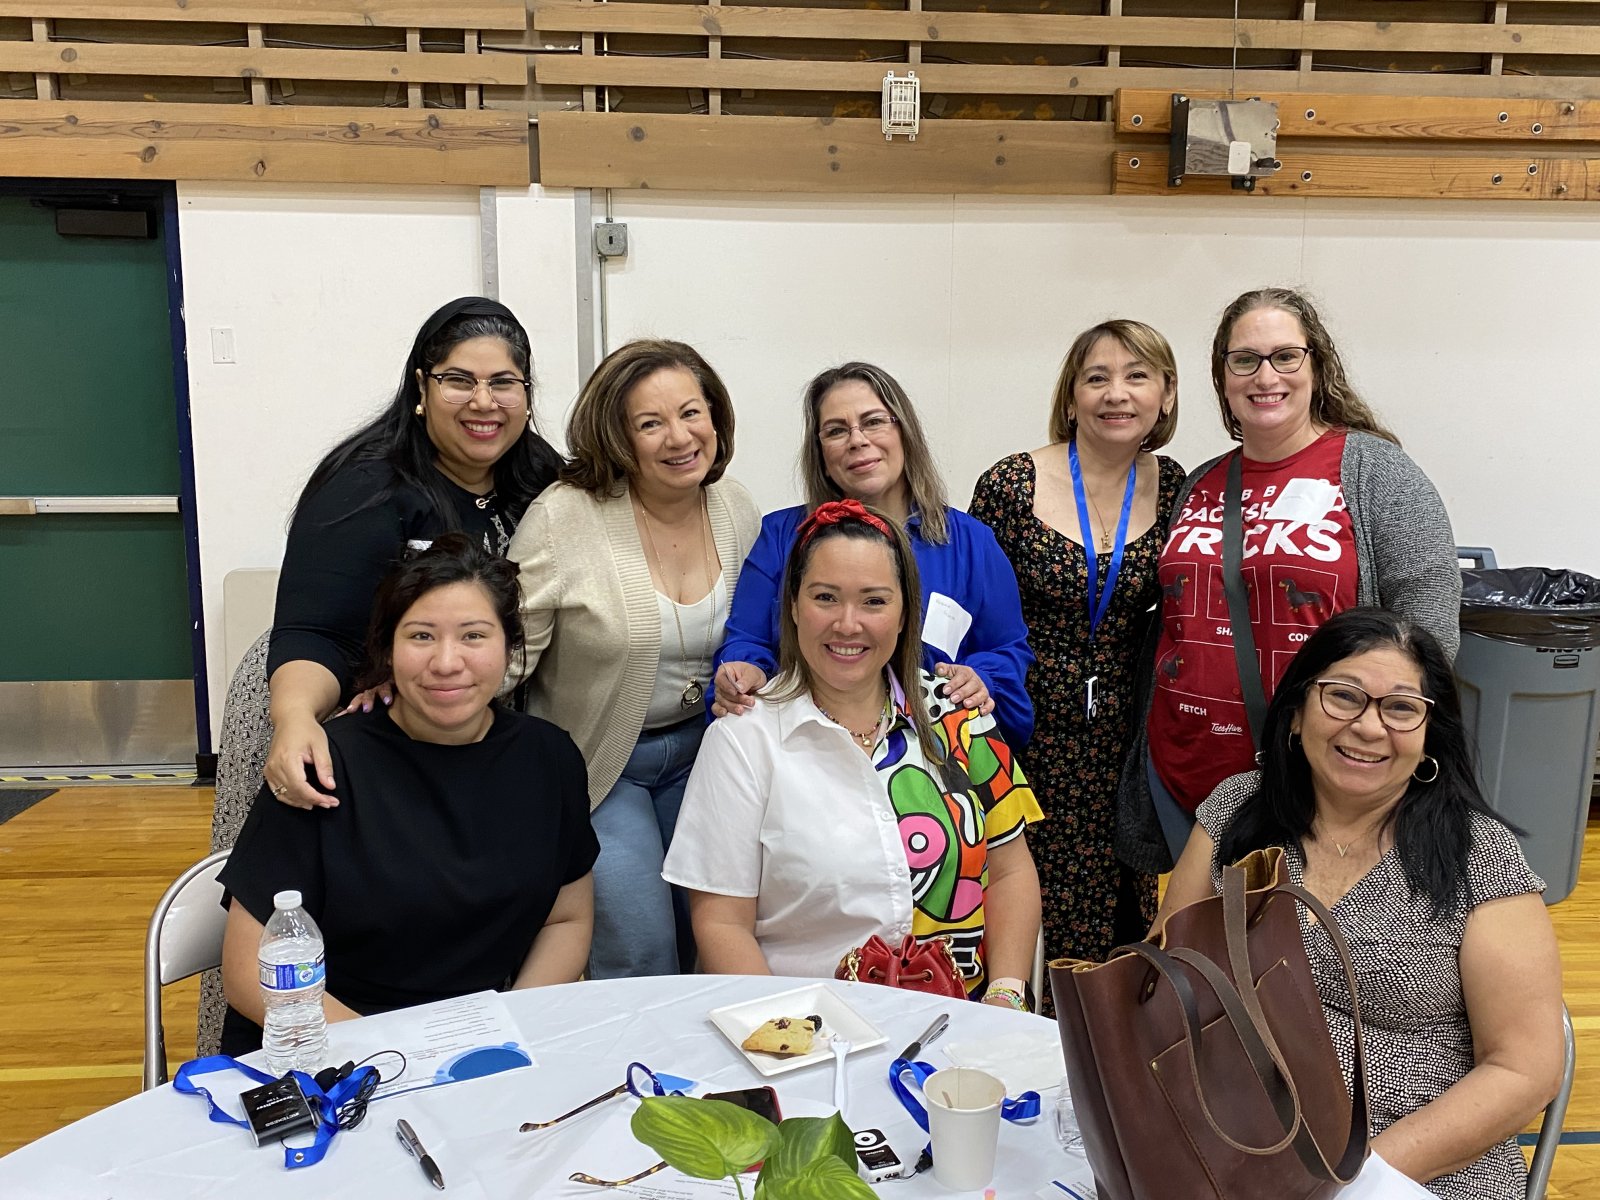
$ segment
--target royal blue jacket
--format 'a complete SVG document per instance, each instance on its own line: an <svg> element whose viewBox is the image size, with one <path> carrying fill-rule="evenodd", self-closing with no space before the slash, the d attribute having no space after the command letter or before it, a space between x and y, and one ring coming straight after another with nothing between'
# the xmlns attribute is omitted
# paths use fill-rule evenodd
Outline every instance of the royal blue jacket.
<svg viewBox="0 0 1600 1200"><path fill-rule="evenodd" d="M972 623L957 648L924 645L923 665L931 672L938 663L953 661L971 667L983 680L996 704L994 715L1007 744L1020 751L1032 735L1033 710L1026 686L1027 671L1034 660L1021 610L1019 591L1013 568L987 525L959 510L947 509L948 542L936 545L922 538L920 516L914 512L905 524L920 573L924 618L931 593L942 593L972 616ZM729 661L750 662L772 676L776 669L783 571L798 529L808 512L803 505L766 514L759 534L740 572L723 643L714 660L714 669ZM707 694L708 709L715 695Z"/></svg>

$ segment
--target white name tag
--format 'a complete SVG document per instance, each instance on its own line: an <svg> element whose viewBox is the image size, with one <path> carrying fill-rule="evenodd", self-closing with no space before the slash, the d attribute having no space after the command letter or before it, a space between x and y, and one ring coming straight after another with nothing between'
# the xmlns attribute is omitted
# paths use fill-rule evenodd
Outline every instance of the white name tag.
<svg viewBox="0 0 1600 1200"><path fill-rule="evenodd" d="M958 658L961 644L971 626L973 618L959 603L942 593L934 592L930 594L923 622L922 641L941 652L946 660L953 662Z"/></svg>

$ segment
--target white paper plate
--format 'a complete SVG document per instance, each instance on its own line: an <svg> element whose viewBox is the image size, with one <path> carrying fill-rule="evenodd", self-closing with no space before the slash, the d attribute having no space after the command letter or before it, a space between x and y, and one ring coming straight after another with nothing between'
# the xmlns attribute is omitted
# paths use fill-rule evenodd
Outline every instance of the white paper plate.
<svg viewBox="0 0 1600 1200"><path fill-rule="evenodd" d="M828 984L820 982L762 998L720 1007L709 1012L710 1021L763 1076L774 1076L832 1059L834 1053L825 1038L836 1033L851 1042L851 1053L885 1044L886 1037L854 1009ZM824 1023L815 1049L808 1055L785 1058L742 1050L742 1042L757 1028L768 1020L780 1017L803 1017L818 1014Z"/></svg>

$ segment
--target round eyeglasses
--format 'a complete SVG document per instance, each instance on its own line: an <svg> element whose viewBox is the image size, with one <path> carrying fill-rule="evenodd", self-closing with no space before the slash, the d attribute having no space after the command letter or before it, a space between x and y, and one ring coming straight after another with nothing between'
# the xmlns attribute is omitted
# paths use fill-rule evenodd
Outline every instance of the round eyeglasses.
<svg viewBox="0 0 1600 1200"><path fill-rule="evenodd" d="M1318 679L1313 682L1318 689L1322 710L1333 719L1350 722L1358 719L1375 703L1381 723L1392 732L1412 732L1424 724L1434 703L1431 699L1408 693L1392 693L1380 697L1374 696L1355 684L1340 680Z"/></svg>
<svg viewBox="0 0 1600 1200"><path fill-rule="evenodd" d="M1233 350L1225 353L1224 360L1229 372L1237 376L1246 377L1254 375L1263 362L1269 362L1275 371L1281 374L1292 374L1299 370L1312 350L1308 347L1285 346L1264 355L1246 350Z"/></svg>
<svg viewBox="0 0 1600 1200"><path fill-rule="evenodd" d="M884 436L898 424L897 418L887 412L869 413L854 425L841 421L833 421L826 424L819 430L819 440L830 445L841 445L848 441L854 431L859 430L864 437L875 441Z"/></svg>
<svg viewBox="0 0 1600 1200"><path fill-rule="evenodd" d="M500 376L485 380L461 372L447 371L427 374L438 386L441 398L447 403L454 405L464 405L472 401L480 387L486 387L494 404L504 408L518 407L526 401L528 381L512 376Z"/></svg>

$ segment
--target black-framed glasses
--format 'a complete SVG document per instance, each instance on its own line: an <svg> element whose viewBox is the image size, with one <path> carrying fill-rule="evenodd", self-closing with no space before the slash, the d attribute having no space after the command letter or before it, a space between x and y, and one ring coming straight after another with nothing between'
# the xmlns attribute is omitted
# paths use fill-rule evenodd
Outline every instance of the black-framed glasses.
<svg viewBox="0 0 1600 1200"><path fill-rule="evenodd" d="M869 414L855 424L838 421L828 422L819 429L819 437L822 442L832 445L842 444L848 441L852 433L857 430L868 439L874 441L888 434L899 422L895 416L885 410Z"/></svg>
<svg viewBox="0 0 1600 1200"><path fill-rule="evenodd" d="M1246 377L1254 375L1263 362L1269 362L1275 371L1281 374L1295 373L1301 368L1312 349L1304 346L1285 346L1274 350L1265 355L1246 350L1233 350L1225 352L1224 361L1229 372L1237 376Z"/></svg>
<svg viewBox="0 0 1600 1200"><path fill-rule="evenodd" d="M682 1095L677 1091L668 1091L653 1071L641 1062L632 1062L628 1066L625 1078L622 1084L550 1120L539 1122L526 1122L519 1127L519 1132L528 1132L550 1128L616 1097L629 1093L641 1099L647 1096Z"/></svg>
<svg viewBox="0 0 1600 1200"><path fill-rule="evenodd" d="M514 376L499 376L484 380L462 372L446 371L426 373L438 386L441 397L445 402L454 405L464 405L472 401L480 387L486 387L494 404L504 408L516 407L526 402L528 381Z"/></svg>
<svg viewBox="0 0 1600 1200"><path fill-rule="evenodd" d="M1392 693L1382 696L1374 696L1355 684L1340 680L1319 679L1314 681L1323 711L1333 719L1350 722L1359 719L1371 705L1376 704L1380 722L1392 732L1410 732L1420 728L1427 718L1434 701L1425 697L1408 693Z"/></svg>

